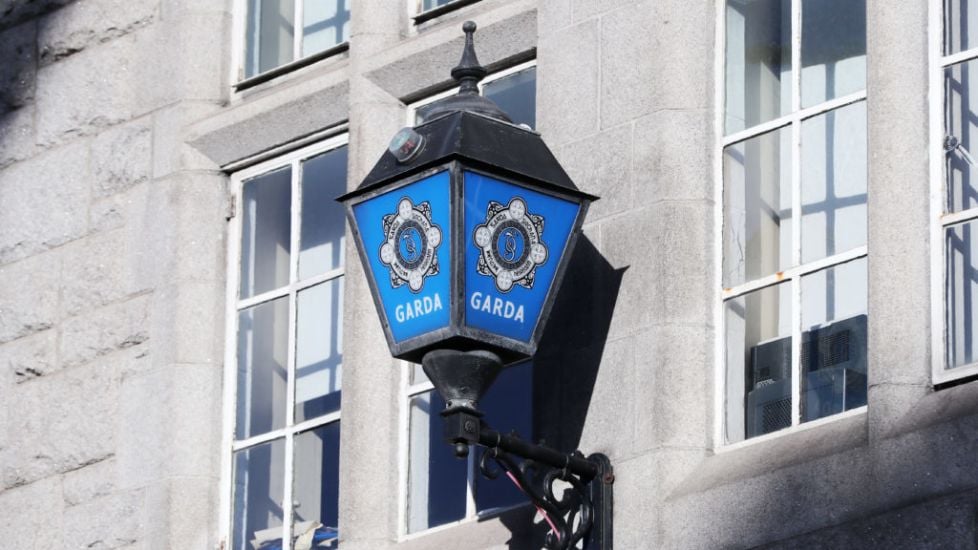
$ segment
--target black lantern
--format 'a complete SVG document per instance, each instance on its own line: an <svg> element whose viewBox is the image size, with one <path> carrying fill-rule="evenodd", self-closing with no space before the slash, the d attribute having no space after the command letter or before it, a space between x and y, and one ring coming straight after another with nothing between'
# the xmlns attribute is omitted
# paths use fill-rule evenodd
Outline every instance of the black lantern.
<svg viewBox="0 0 978 550"><path fill-rule="evenodd" d="M554 528L547 545L564 549L589 535L588 548L610 548L610 496L611 467L603 456L568 455L490 430L478 409L478 402L504 364L533 356L590 202L598 198L578 190L536 131L514 124L496 104L479 94L478 83L487 73L477 60L473 44L474 22L465 22L466 41L461 61L450 73L459 84L459 93L433 107L419 126L400 130L393 138L388 149L358 188L342 197L392 356L420 363L446 402L446 438L463 457L473 443L491 448L483 457L485 474L492 475L484 461L491 456L499 466L520 479L521 487L548 515ZM578 498L554 499L552 485L560 479L574 487ZM551 472L537 474L541 464L550 466ZM511 455L533 460L519 463Z"/></svg>

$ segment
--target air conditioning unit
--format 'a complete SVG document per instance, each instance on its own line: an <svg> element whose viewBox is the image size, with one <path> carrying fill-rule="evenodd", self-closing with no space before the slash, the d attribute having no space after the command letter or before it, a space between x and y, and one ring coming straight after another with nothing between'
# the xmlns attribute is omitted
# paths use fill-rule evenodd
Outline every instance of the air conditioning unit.
<svg viewBox="0 0 978 550"><path fill-rule="evenodd" d="M858 315L803 332L800 359L803 376L801 413L803 422L812 420L861 406L866 404L866 315ZM762 342L751 348L747 375L746 434L748 438L782 429L791 425L791 338L780 338Z"/></svg>

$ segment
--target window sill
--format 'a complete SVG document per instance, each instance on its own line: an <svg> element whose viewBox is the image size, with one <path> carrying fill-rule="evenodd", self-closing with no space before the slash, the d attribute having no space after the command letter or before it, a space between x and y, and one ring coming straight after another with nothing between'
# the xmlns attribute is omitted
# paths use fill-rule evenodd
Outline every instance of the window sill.
<svg viewBox="0 0 978 550"><path fill-rule="evenodd" d="M414 24L418 25L441 16L445 14L475 3L480 0L456 0L445 5L437 7L414 16L413 17Z"/></svg>
<svg viewBox="0 0 978 550"><path fill-rule="evenodd" d="M753 478L784 468L804 463L866 445L868 441L868 410L866 406L793 428L787 429L716 449L714 454L704 459L694 473L687 477L687 481L675 489L668 499L700 492L735 481Z"/></svg>
<svg viewBox="0 0 978 550"><path fill-rule="evenodd" d="M349 42L344 42L320 52L299 59L240 81L232 86L235 92L239 92L256 86L315 63L338 54L348 51L350 46Z"/></svg>

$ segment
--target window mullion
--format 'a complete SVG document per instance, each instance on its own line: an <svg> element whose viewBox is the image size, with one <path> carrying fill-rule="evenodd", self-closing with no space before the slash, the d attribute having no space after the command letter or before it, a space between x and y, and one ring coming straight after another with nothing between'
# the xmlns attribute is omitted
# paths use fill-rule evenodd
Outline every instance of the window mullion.
<svg viewBox="0 0 978 550"><path fill-rule="evenodd" d="M294 498L293 494L294 480L294 449L295 435L287 432L285 442L285 455L284 460L285 484L283 490L283 501L282 505L283 513L283 539L282 550L292 550L293 530L293 517L294 513L293 506Z"/></svg>
<svg viewBox="0 0 978 550"><path fill-rule="evenodd" d="M304 4L303 0L295 0L294 6L293 55L293 61L298 60L302 58L302 44L304 33L304 25L303 21L304 13Z"/></svg>
<svg viewBox="0 0 978 550"><path fill-rule="evenodd" d="M475 456L477 453L477 449L473 448L467 457L466 512L465 517L469 518L476 517L477 509L475 498L476 492L475 482L476 484L476 461Z"/></svg>
<svg viewBox="0 0 978 550"><path fill-rule="evenodd" d="M801 121L800 117L801 107L801 31L802 17L801 0L793 0L791 7L792 73L791 94L793 119L791 125L791 158L792 228L792 266L800 266L802 262L801 245L802 213L801 180ZM800 363L801 351L801 316L800 275L790 279L791 358L791 426L800 425L801 415L800 395L801 391Z"/></svg>

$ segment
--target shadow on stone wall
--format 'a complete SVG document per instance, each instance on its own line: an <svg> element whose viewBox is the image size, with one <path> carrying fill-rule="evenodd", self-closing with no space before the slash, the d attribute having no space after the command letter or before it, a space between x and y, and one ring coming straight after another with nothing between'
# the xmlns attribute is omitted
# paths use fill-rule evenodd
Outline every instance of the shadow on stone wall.
<svg viewBox="0 0 978 550"><path fill-rule="evenodd" d="M563 452L574 452L580 443L622 279L627 268L615 269L601 254L589 239L582 236L577 242L562 286L555 300L551 315L534 359L533 388L534 417L533 422L534 438ZM513 549L541 548L549 527L543 522L532 524L532 512L525 511L521 514L505 514L500 519L514 534L508 545ZM596 449L581 449L585 455Z"/></svg>

